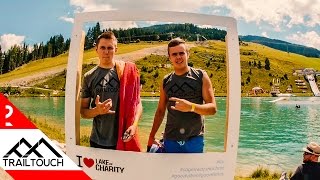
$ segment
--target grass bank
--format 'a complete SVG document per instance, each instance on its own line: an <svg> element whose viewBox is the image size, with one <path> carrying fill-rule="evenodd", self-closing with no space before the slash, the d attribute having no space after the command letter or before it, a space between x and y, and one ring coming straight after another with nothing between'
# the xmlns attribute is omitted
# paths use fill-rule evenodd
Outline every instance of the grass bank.
<svg viewBox="0 0 320 180"><path fill-rule="evenodd" d="M249 177L243 177L237 176L233 179L238 180L279 180L280 176L281 176L281 172L275 172L267 168L266 168L259 166L258 168L251 173ZM291 177L292 173L293 172L290 172L286 174L288 178Z"/></svg>
<svg viewBox="0 0 320 180"><path fill-rule="evenodd" d="M63 125L53 123L42 119L31 117L29 115L28 119L32 121L37 127L39 129L52 140L56 140L61 143L65 143L65 129ZM89 140L91 129L88 127L81 127L80 131L81 131L80 145L89 147Z"/></svg>
<svg viewBox="0 0 320 180"><path fill-rule="evenodd" d="M28 117L38 128L39 129L51 139L56 140L61 143L65 143L65 131L64 126L52 123L42 119L32 117ZM237 176L233 179L238 180L279 180L281 173L282 172L274 172L271 170L267 168L262 167L258 167L256 170L251 173L248 177ZM81 127L80 131L81 131L80 145L89 147L89 138L91 130L91 128L89 127ZM143 134L139 135L144 137L140 139L145 139ZM289 172L288 175L291 176L292 172Z"/></svg>

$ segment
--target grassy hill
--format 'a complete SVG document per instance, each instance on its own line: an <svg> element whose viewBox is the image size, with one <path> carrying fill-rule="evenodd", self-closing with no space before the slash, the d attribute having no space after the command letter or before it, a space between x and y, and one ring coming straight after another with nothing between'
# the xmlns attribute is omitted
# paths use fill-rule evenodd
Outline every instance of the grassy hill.
<svg viewBox="0 0 320 180"><path fill-rule="evenodd" d="M33 61L18 68L8 73L0 75L0 83L5 83L11 80L24 77L27 76L34 75L51 70L62 69L62 70L67 67L68 53L66 53L53 58L47 58L39 60ZM161 43L155 43L139 42L141 43L129 44L119 44L117 54L122 54L131 52L139 50L145 48L156 46L157 46ZM95 49L94 48L89 50L88 50L84 53L83 60L84 58L84 63L90 63L94 62L95 63L97 61Z"/></svg>
<svg viewBox="0 0 320 180"><path fill-rule="evenodd" d="M248 42L252 42L257 43L276 49L283 51L294 53L302 55L309 57L320 57L320 52L318 49L301 45L297 44L293 44L285 41L258 36L246 35L248 36L239 36L240 40Z"/></svg>
<svg viewBox="0 0 320 180"><path fill-rule="evenodd" d="M254 86L259 86L265 90L270 91L273 79L279 78L281 82L280 87L281 92L285 92L288 86L291 85L294 93L303 93L295 84L295 79L304 79L304 77L293 76L294 69L305 68L313 68L320 71L320 58L311 58L300 55L285 52L273 49L259 44L251 43L242 43L240 47L241 71L241 91L245 96ZM189 64L194 67L205 69L210 78L215 89L216 95L225 95L227 82L226 75L225 42L219 41L209 41L205 44L191 48ZM142 94L146 95L150 92L158 92L160 83L164 75L172 71L171 63L166 56L162 56L151 54L141 59L137 60L136 63L141 73ZM20 77L32 73L36 74L48 68L56 68L61 66L66 67L67 59L67 53L55 58L51 58L37 61L29 64L12 72L0 76L0 82L12 78ZM47 85L55 89L62 89L65 85L66 71L59 73L56 77L51 78L44 82L37 84L38 88ZM83 73L94 67L97 60L95 52L92 48L84 53L84 65ZM151 43L137 43L135 44L120 44L118 54L130 52L147 47L150 47ZM265 62L267 58L270 63L270 70L265 70ZM309 85L307 91L304 95L312 95ZM266 92L265 96L270 95ZM159 45L157 42L154 46Z"/></svg>
<svg viewBox="0 0 320 180"><path fill-rule="evenodd" d="M313 68L320 71L320 58L310 58L296 54L288 53L270 48L265 46L253 43L246 43L240 46L241 62L241 90L244 95L254 87L259 86L265 90L270 91L273 79L279 78L281 82L280 91L284 93L288 86L292 84L293 92L298 93L303 92L295 84L295 79L303 79L303 77L298 77L293 75L294 69L301 68ZM204 69L208 74L212 82L214 88L217 95L222 95L226 93L226 83L227 85L226 75L225 42L219 41L210 41L206 46L198 46L191 49L189 62L191 66ZM141 76L143 87L143 91L153 91L157 92L160 83L164 75L172 71L168 57L162 56L150 55L136 62L141 72ZM270 70L264 69L266 57L270 62ZM307 91L307 95L311 95L310 87ZM261 68L258 65L260 60Z"/></svg>
<svg viewBox="0 0 320 180"><path fill-rule="evenodd" d="M300 55L285 52L277 50L261 45L252 43L248 43L248 46L241 46L240 51L241 55L242 85L242 91L245 92L249 91L253 86L260 86L266 90L270 90L271 85L274 78L279 78L281 81L280 91L284 93L288 86L291 85L294 93L300 93L303 91L297 88L295 84L295 79L305 79L302 77L298 77L293 75L294 69L307 68L313 68L319 71L320 69L320 58L310 58ZM266 70L264 67L266 58L268 58L270 62L270 70ZM262 68L257 67L252 65L255 60L257 65L260 61L262 65ZM307 92L312 93L309 86ZM247 81L249 76L250 82Z"/></svg>

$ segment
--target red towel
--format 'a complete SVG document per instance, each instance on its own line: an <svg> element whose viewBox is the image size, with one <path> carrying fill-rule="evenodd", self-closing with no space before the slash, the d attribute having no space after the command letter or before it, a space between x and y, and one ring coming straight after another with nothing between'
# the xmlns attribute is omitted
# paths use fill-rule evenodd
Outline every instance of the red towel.
<svg viewBox="0 0 320 180"><path fill-rule="evenodd" d="M117 68L118 74L121 74L120 81L120 93L119 124L118 137L117 146L116 150L131 151L135 151L140 152L141 148L140 143L138 137L138 131L135 135L129 142L123 142L122 137L127 128L131 126L134 122L135 113L138 105L140 102L140 79L138 71L134 63L126 62L124 68L123 73L118 71L123 68ZM120 64L122 63L118 63L118 65Z"/></svg>

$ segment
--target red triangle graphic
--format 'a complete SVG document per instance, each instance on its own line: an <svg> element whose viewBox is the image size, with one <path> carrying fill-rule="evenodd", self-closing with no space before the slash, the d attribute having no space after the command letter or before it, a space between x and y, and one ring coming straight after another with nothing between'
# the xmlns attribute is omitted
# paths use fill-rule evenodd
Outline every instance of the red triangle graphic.
<svg viewBox="0 0 320 180"><path fill-rule="evenodd" d="M2 94L0 92L0 129L37 129L37 127L23 114Z"/></svg>
<svg viewBox="0 0 320 180"><path fill-rule="evenodd" d="M27 179L38 180L44 180L42 179L49 180L58 180L56 179L63 180L68 180L72 179L81 180L91 180L91 179L84 171L80 170L7 170L6 172L10 175L16 180L23 180ZM27 177L28 177L30 178L26 178Z"/></svg>

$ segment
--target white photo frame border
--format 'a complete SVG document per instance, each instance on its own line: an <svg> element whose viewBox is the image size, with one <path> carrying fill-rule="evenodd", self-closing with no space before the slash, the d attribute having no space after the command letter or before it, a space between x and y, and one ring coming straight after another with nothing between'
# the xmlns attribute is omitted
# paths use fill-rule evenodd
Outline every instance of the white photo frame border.
<svg viewBox="0 0 320 180"><path fill-rule="evenodd" d="M181 12L161 11L131 10L115 10L111 11L88 12L75 14L74 25L71 39L67 70L65 106L65 134L67 150L67 155L77 164L93 179L116 179L123 180L128 178L137 179L176 179L204 179L233 180L235 173L240 124L241 94L241 83L239 45L237 29L237 23L234 18L228 17ZM102 149L79 146L80 136L80 85L84 46L84 40L85 34L82 29L85 22L96 22L99 21L156 21L165 22L188 23L226 27L227 30L226 41L227 89L227 120L225 134L225 152L212 152L197 154L162 154L106 150ZM104 164L99 164L99 162L109 162ZM112 171L108 168L112 166Z"/></svg>

